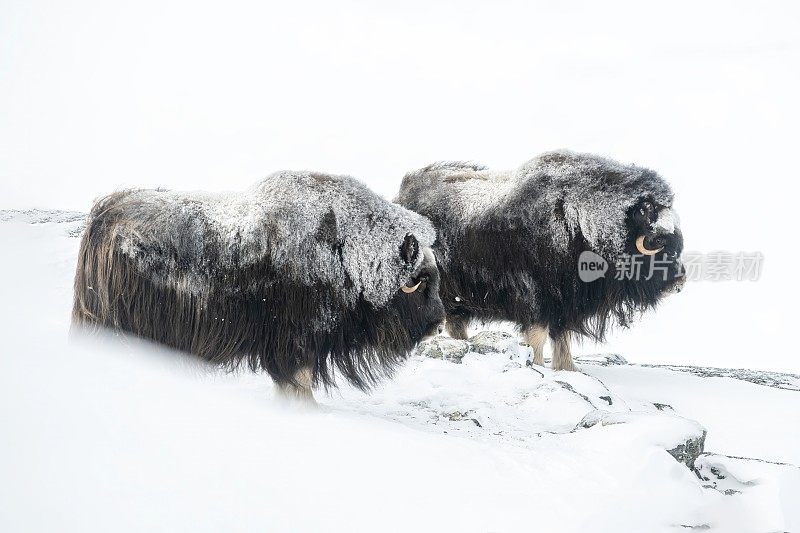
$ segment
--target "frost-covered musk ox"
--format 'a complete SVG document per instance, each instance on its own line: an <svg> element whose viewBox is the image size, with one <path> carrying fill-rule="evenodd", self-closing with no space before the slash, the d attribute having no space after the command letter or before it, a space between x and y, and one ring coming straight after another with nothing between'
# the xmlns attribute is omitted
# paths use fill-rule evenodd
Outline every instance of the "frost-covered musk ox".
<svg viewBox="0 0 800 533"><path fill-rule="evenodd" d="M75 282L73 323L86 327L106 327L148 339L231 368L245 362L253 371L265 370L286 393L310 399L313 384L332 385L336 371L363 390L391 371L423 337L440 332L445 313L439 296L439 275L430 249L436 233L426 218L384 200L351 177L302 172L278 172L240 193L221 195L150 190L129 190L111 194L93 205L81 244Z"/></svg>
<svg viewBox="0 0 800 533"><path fill-rule="evenodd" d="M439 162L405 176L397 202L431 219L439 235L434 251L442 276L441 294L447 313L448 332L455 338L464 338L470 320L510 320L519 326L534 350L534 363L543 365L543 348L549 334L553 342L553 369L575 369L569 348L572 333L602 340L609 324L615 321L626 326L636 313L655 306L663 294L681 289L683 279L680 258L683 242L672 207L673 194L666 182L650 169L625 165L593 155L559 151L543 154L513 171L492 171L476 164ZM581 281L578 269L579 256L586 250L599 254L611 265L604 276L592 282ZM617 280L617 260L624 259L628 253L641 268L642 277ZM653 261L658 261L658 272L646 279Z"/></svg>

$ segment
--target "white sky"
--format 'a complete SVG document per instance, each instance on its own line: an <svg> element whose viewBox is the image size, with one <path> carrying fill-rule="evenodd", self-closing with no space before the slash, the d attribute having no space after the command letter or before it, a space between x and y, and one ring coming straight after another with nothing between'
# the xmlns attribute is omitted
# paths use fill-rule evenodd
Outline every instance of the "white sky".
<svg viewBox="0 0 800 533"><path fill-rule="evenodd" d="M216 5L170 1L123 3L78 1L60 2L1 0L0 11L0 208L32 206L86 210L94 197L128 185L212 190L241 188L276 169L311 169L352 174L391 199L404 172L439 159L473 159L497 168L514 167L542 151L561 147L593 152L655 168L674 185L688 250L760 250L766 257L763 278L759 283L696 284L608 346L635 360L703 363L800 371L792 330L800 293L793 278L798 265L795 192L800 83L800 8L793 2L640 3L544 2L394 2L381 7L369 2L220 3Z"/></svg>

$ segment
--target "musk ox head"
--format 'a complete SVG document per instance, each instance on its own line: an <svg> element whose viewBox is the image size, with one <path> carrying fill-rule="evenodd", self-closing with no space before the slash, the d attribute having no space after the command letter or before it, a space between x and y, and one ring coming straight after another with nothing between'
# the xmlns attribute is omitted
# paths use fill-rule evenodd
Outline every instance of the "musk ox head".
<svg viewBox="0 0 800 533"><path fill-rule="evenodd" d="M680 261L683 248L683 237L679 225L679 219L676 212L673 208L660 204L651 199L643 199L630 209L627 217L629 232L629 241L626 251L628 257L641 259L642 265L639 281L650 287L655 297L670 292L679 292L683 287L685 280L685 269ZM632 239L633 247L629 246Z"/></svg>
<svg viewBox="0 0 800 533"><path fill-rule="evenodd" d="M604 276L588 280L579 276L581 283L577 289L579 298L596 304L596 313L589 322L588 334L602 338L608 316L614 316L625 326L635 313L654 306L664 295L678 291L683 287L685 271L680 259L683 248L683 239L677 214L672 206L673 194L668 184L655 171L633 165L624 165L612 160L593 155L560 151L545 154L524 165L520 170L522 177L521 188L527 191L538 190L532 197L537 205L534 211L540 216L546 216L554 254L580 263L581 254L587 251L597 254L610 264Z"/></svg>
<svg viewBox="0 0 800 533"><path fill-rule="evenodd" d="M442 332L445 318L443 305L439 295L440 276L431 248L420 250L418 242L414 236L409 234L401 247L401 255L407 262L415 262L421 253L422 261L420 266L409 278L392 300L390 307L396 310L405 330L409 331L409 339L413 345L404 348L408 349L422 340Z"/></svg>

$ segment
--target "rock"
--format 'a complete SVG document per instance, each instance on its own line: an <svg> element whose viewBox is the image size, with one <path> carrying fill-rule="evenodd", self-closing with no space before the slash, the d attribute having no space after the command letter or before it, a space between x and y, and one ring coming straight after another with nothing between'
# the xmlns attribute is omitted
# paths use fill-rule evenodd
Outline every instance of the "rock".
<svg viewBox="0 0 800 533"><path fill-rule="evenodd" d="M465 412L455 411L454 412L446 414L447 418L451 421L471 421L476 427L483 428L482 424L473 415L472 411Z"/></svg>
<svg viewBox="0 0 800 533"><path fill-rule="evenodd" d="M587 413L579 423L576 429L581 428L585 429L593 427L597 425L603 426L623 423L626 421L617 417L612 417L610 412L598 409Z"/></svg>
<svg viewBox="0 0 800 533"><path fill-rule="evenodd" d="M662 368L677 372L681 372L690 373L703 378L717 378L721 377L735 379L769 387L796 391L800 391L800 375L784 373L744 369L732 369L712 367L702 367L675 365L666 365L642 364L638 366L657 368Z"/></svg>
<svg viewBox="0 0 800 533"><path fill-rule="evenodd" d="M662 412L611 412L603 410L595 410L586 414L575 429L581 429L590 428L596 426L609 426L623 424L629 426L631 437L641 438L650 443L663 448L678 461L693 470L695 461L703 452L707 431L697 422L673 414Z"/></svg>
<svg viewBox="0 0 800 533"><path fill-rule="evenodd" d="M571 384L563 381L558 380L554 380L554 383L556 383L570 392L580 397L585 401L591 406L595 406L594 405L587 395L577 391L575 389ZM612 403L609 397L609 405ZM599 412L598 410L593 412ZM589 426L583 426L586 427L591 427Z"/></svg>
<svg viewBox="0 0 800 533"><path fill-rule="evenodd" d="M618 354L596 354L581 356L574 358L576 362L592 364L603 366L608 366L627 365L628 363L624 357Z"/></svg>
<svg viewBox="0 0 800 533"><path fill-rule="evenodd" d="M462 359L470 350L470 346L468 342L463 340L453 339L449 337L438 336L421 343L416 350L416 354L426 357L438 359L442 359L456 363L461 363Z"/></svg>
<svg viewBox="0 0 800 533"><path fill-rule="evenodd" d="M470 351L482 354L493 353L500 353L512 355L517 355L520 350L520 345L517 337L508 333L499 331L482 331L469 339Z"/></svg>
<svg viewBox="0 0 800 533"><path fill-rule="evenodd" d="M693 469L696 460L704 450L704 444L707 433L704 429L701 434L689 438L684 443L680 444L674 448L667 450L677 461L685 464L688 468Z"/></svg>
<svg viewBox="0 0 800 533"><path fill-rule="evenodd" d="M71 237L76 237L80 236L84 228L87 214L79 212L55 210L29 209L20 210L14 209L12 210L0 210L0 222L6 222L14 220L23 222L34 225L51 223L60 224L64 224L66 230L66 234Z"/></svg>
<svg viewBox="0 0 800 533"><path fill-rule="evenodd" d="M783 512L769 513L771 523L762 525L760 531L797 531L800 524L800 513L796 504L800 489L800 468L790 464L754 458L739 457L708 453L703 453L695 462L695 473L706 489L713 489L726 496L737 496L737 507L747 502L761 501L784 502ZM753 507L750 514L757 510Z"/></svg>

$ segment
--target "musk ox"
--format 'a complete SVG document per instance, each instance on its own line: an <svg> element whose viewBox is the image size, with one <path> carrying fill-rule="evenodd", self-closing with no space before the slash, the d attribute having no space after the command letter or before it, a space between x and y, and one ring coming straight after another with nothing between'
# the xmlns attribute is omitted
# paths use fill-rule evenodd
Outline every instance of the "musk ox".
<svg viewBox="0 0 800 533"><path fill-rule="evenodd" d="M464 338L470 320L508 320L519 326L533 350L535 364L543 365L543 349L548 336L552 339L554 369L574 370L570 349L571 335L582 335L601 341L612 322L627 326L635 314L655 306L662 296L681 289L684 271L680 261L683 240L672 205L674 195L666 182L654 171L587 154L558 151L541 155L513 171L492 171L480 165L443 161L405 175L396 202L431 219L439 235L433 250L441 273L441 296L446 308L448 333L456 338ZM591 260L598 270L585 280L579 271L579 261ZM639 269L634 276L625 265Z"/></svg>
<svg viewBox="0 0 800 533"><path fill-rule="evenodd" d="M421 339L441 331L445 313L439 295L439 275L430 249L436 233L426 218L384 200L351 177L304 172L278 172L241 193L223 194L189 193L160 190L125 190L98 200L92 208L81 243L74 288L73 323L83 328L107 328L156 342L230 368L244 364L254 371L266 371L285 394L313 401L312 385L331 386L337 372L355 386L366 390L380 378L391 373Z"/></svg>

